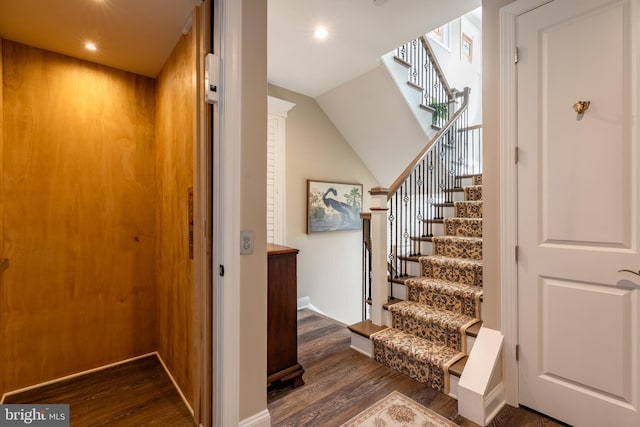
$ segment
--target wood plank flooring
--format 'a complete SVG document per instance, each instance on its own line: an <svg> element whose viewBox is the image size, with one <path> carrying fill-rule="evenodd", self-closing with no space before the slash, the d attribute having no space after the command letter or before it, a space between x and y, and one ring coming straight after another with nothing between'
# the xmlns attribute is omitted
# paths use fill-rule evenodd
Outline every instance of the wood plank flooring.
<svg viewBox="0 0 640 427"><path fill-rule="evenodd" d="M58 403L70 405L70 425L75 427L96 426L134 426L193 427L195 423L188 409L156 356L154 355L85 375L6 397L5 403L54 404Z"/></svg>
<svg viewBox="0 0 640 427"><path fill-rule="evenodd" d="M457 413L457 401L434 390L349 348L350 335L346 327L306 309L298 312L298 360L305 370L303 377L305 385L294 389L290 387L268 391L268 408L271 416L272 426L318 426L327 427L340 425L395 389L463 427L477 426ZM528 409L506 406L489 426L496 427L543 426L564 426Z"/></svg>

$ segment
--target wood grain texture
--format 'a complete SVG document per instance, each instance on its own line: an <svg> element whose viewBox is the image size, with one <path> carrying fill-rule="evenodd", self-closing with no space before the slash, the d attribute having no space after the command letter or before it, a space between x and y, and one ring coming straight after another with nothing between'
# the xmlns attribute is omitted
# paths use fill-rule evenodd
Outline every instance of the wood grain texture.
<svg viewBox="0 0 640 427"><path fill-rule="evenodd" d="M295 386L302 385L301 377L304 371L297 361L297 266L297 259L298 249L271 244L267 244L268 267L267 330L267 384L270 385L275 382L293 383Z"/></svg>
<svg viewBox="0 0 640 427"><path fill-rule="evenodd" d="M153 426L190 427L195 425L187 408L156 356L149 356L117 366L17 394L8 396L3 403L51 404L70 404L70 425L74 427L95 426Z"/></svg>
<svg viewBox="0 0 640 427"><path fill-rule="evenodd" d="M305 368L304 385L298 388L276 389L268 393L268 406L273 426L317 426L328 427L340 425L394 390L398 391L463 427L476 427L477 425L459 415L457 411L457 401L424 385L349 348L350 334L347 328L306 309L298 312L298 360ZM506 406L489 426L494 427L543 426L563 426L528 409Z"/></svg>
<svg viewBox="0 0 640 427"><path fill-rule="evenodd" d="M155 237L155 147L155 80L11 42L4 40L3 45L3 173L4 227L3 255L11 258L11 266L3 275L0 334L0 391L13 390L153 351L156 347Z"/></svg>
<svg viewBox="0 0 640 427"><path fill-rule="evenodd" d="M196 106L197 98L195 77L196 73L196 39L193 29L179 40L157 79L156 141L157 145L157 224L158 244L157 248L158 312L158 351L191 406L195 408L198 386L197 382L198 356L197 291L193 275L193 261L189 257L188 212L188 189L194 185L194 143L196 136Z"/></svg>
<svg viewBox="0 0 640 427"><path fill-rule="evenodd" d="M4 130L3 121L4 117L3 86L3 46L2 39L0 36L0 166L3 166L3 146ZM3 218L4 208L4 198L2 193L4 188L3 181L4 175L0 169L0 263L5 258L3 240L4 222ZM4 285L2 269L0 267L0 304L1 304L4 299L3 294ZM3 375L0 374L0 396L4 389L3 383L4 383ZM0 324L2 326L3 316L3 311L0 305ZM2 328L0 325L0 345L1 345L3 336Z"/></svg>

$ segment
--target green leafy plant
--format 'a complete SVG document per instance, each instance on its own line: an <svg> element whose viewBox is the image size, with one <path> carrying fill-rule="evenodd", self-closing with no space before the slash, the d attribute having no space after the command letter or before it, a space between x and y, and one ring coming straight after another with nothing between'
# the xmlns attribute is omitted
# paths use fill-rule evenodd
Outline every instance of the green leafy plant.
<svg viewBox="0 0 640 427"><path fill-rule="evenodd" d="M433 123L435 123L440 119L446 121L448 117L448 103L440 103L433 97L431 102L428 106L434 110L432 117L433 119Z"/></svg>

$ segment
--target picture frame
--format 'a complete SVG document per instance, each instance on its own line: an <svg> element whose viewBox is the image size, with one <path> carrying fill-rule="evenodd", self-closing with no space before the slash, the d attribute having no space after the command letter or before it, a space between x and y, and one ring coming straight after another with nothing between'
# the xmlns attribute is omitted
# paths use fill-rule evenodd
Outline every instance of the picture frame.
<svg viewBox="0 0 640 427"><path fill-rule="evenodd" d="M307 234L332 231L360 230L362 226L360 215L362 208L362 200L363 184L347 183L307 179Z"/></svg>
<svg viewBox="0 0 640 427"><path fill-rule="evenodd" d="M463 32L461 36L461 54L462 56L467 58L469 62L473 62L473 39Z"/></svg>

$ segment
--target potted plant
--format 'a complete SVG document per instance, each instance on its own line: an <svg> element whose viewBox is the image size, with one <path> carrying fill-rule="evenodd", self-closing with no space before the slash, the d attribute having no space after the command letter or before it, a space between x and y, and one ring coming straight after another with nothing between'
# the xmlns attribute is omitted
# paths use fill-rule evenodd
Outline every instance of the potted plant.
<svg viewBox="0 0 640 427"><path fill-rule="evenodd" d="M440 119L444 122L448 119L448 103L444 102L442 103L438 102L434 97L431 102L428 106L434 110L432 114L432 123L435 125L439 123Z"/></svg>

